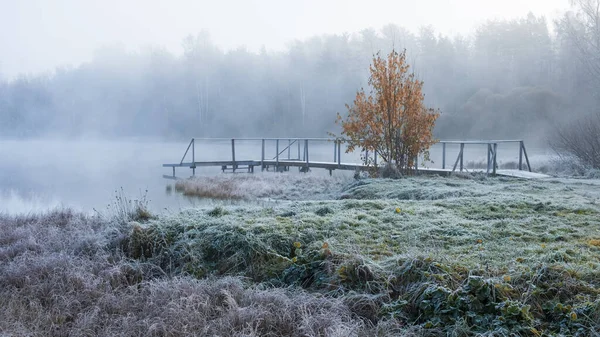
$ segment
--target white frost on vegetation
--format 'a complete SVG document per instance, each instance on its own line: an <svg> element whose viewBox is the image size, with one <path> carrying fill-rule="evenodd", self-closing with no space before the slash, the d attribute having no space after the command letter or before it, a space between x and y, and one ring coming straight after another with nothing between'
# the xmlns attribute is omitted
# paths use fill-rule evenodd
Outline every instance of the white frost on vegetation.
<svg viewBox="0 0 600 337"><path fill-rule="evenodd" d="M208 176L198 177L177 182L175 188L186 196L195 197L221 199L240 199L247 200L268 198L286 200L335 199L343 186L350 182L350 178L342 176L322 176L311 174L296 174L288 173L280 174L266 173L264 174L243 174Z"/></svg>
<svg viewBox="0 0 600 337"><path fill-rule="evenodd" d="M326 247L333 259L317 261L328 285L341 289L360 271L374 280L364 284L377 288L419 273L417 285L434 280L450 285L457 276L471 274L521 291L532 284L556 287L538 295L530 293L521 300L535 311L542 300L559 290L579 304L595 301L600 263L600 189L598 180L559 179L527 180L467 175L448 177L412 177L396 180L372 179L349 181L345 178L277 175L221 176L199 182L213 192L225 186L239 186L231 191L241 198L260 198L267 193L292 200L264 207L259 202L223 207L204 207L151 218L145 223L132 222L124 224L63 209L38 215L16 216L0 215L0 318L0 330L9 335L239 335L340 336L411 335L411 325L399 319L372 321L356 318L379 314L381 307L369 304L375 298L385 298L388 292L355 294L361 278L348 293L331 296L309 289L293 289L289 283L268 283L292 278ZM415 303L420 297L411 295L412 287L397 288ZM598 310L591 311L589 321L598 320ZM269 282L249 284L254 277ZM137 247L155 249L147 251L136 252ZM269 269L284 271L270 276ZM595 326L586 322L589 334ZM542 279L542 275L553 275L554 279ZM424 276L437 268L437 275ZM415 331L413 335L423 335L425 331Z"/></svg>

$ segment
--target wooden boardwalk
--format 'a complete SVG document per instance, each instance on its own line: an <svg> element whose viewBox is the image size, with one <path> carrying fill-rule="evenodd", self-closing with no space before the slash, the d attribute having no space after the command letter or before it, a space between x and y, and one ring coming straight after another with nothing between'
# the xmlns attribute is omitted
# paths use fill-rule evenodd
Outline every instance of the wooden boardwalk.
<svg viewBox="0 0 600 337"><path fill-rule="evenodd" d="M172 168L172 175L164 175L165 178L176 179L176 168L191 168L194 176L197 168L202 167L220 167L223 172L244 172L253 173L255 169L278 172L289 171L291 167L298 168L300 172L306 172L312 169L323 169L328 170L330 174L335 170L360 171L366 170L370 167L360 162L341 162L343 141L334 139L312 138L275 138L213 139L192 138L180 162L163 164L163 167ZM417 173L445 175L466 171L464 163L464 147L471 145L487 145L487 167L483 169L471 169L470 172L485 172L486 174L508 176L528 179L548 177L544 175L531 172L531 168L523 140L491 140L489 141L440 141L442 148L442 160L441 167L419 167L417 159ZM518 170L498 170L497 159L498 145L506 143L519 143L519 155ZM231 142L231 158L226 160L214 160L196 161L197 146L200 154L210 147L210 141ZM261 159L245 159L241 160L236 158L236 144L242 141L261 142ZM315 142L327 142L333 145L333 161L320 161L310 160L309 145ZM446 144L453 144L459 147L458 155L451 168L446 165ZM275 155L272 159L266 157L266 142L275 143ZM375 154L363 153L363 158L369 158L371 162L377 164L379 156ZM297 148L297 158L291 158L291 147ZM280 150L280 144L287 145ZM524 170L524 158L527 170ZM192 161L185 161L188 157Z"/></svg>
<svg viewBox="0 0 600 337"><path fill-rule="evenodd" d="M331 171L337 170L362 171L369 169L367 165L355 163L341 163L339 164L331 162L310 161L307 166L306 162L294 160L282 160L278 162L274 160L242 160L238 161L219 161L189 162L170 164L163 164L163 167L167 167L176 168L190 168L192 169L200 167L220 167L223 172L231 171L234 172L244 172L253 173L255 167L262 168L264 164L264 170L269 171L278 171L283 172L288 171L292 167L298 167L300 172L305 172L307 167L314 168L325 169ZM453 171L450 169L420 168L417 170L420 171L437 174L449 174ZM173 176L164 176L167 178L174 177L175 173Z"/></svg>

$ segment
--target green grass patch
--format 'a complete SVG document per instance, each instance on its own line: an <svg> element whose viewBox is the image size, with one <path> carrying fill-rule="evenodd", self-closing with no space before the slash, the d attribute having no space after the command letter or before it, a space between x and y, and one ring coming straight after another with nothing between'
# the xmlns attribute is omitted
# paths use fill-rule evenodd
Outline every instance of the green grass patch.
<svg viewBox="0 0 600 337"><path fill-rule="evenodd" d="M593 332L600 317L600 229L599 208L584 186L575 185L566 190L561 185L537 181L542 187L532 188L534 183L516 180L481 179L475 180L418 177L391 181L369 180L356 183L345 189L338 200L315 202L298 201L272 208L245 206L188 211L132 228L130 235L121 247L128 257L157 265L170 275L186 274L201 278L210 275L234 275L246 277L256 283L282 287L297 286L311 292L342 298L354 305L359 316L374 322L392 320L418 327L435 335L465 329L470 334L492 332L498 335L585 335Z"/></svg>

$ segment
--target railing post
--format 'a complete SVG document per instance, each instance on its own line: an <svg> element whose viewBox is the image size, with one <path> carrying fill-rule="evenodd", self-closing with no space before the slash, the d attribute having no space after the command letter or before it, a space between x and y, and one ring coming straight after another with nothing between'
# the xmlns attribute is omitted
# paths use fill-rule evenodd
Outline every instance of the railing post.
<svg viewBox="0 0 600 337"><path fill-rule="evenodd" d="M461 143L460 146L461 146L460 155L460 172L464 171L463 170L463 166L464 150L464 143Z"/></svg>
<svg viewBox="0 0 600 337"><path fill-rule="evenodd" d="M532 172L532 171L529 160L524 143L523 144L523 151L525 158L528 168L528 171L531 172Z"/></svg>
<svg viewBox="0 0 600 337"><path fill-rule="evenodd" d="M305 161L306 159L306 145L305 147L306 140L304 140L304 144L303 144L304 146L302 151L303 153L302 161Z"/></svg>
<svg viewBox="0 0 600 337"><path fill-rule="evenodd" d="M188 153L190 148L194 143L194 138L192 138L192 139L188 145L188 147L187 147L185 152L180 162L180 165L183 164L184 161Z"/></svg>
<svg viewBox="0 0 600 337"><path fill-rule="evenodd" d="M456 159L452 169L452 173L455 172L456 169L458 165L462 155L462 149L463 151L462 146L459 151L459 153Z"/></svg>
<svg viewBox="0 0 600 337"><path fill-rule="evenodd" d="M235 141L232 137L231 141L232 151L232 171L234 174L237 167L235 160Z"/></svg>
<svg viewBox="0 0 600 337"><path fill-rule="evenodd" d="M305 152L306 168L306 172L308 172L309 168L309 158L308 143L308 139L306 139L305 142Z"/></svg>
<svg viewBox="0 0 600 337"><path fill-rule="evenodd" d="M337 140L334 140L334 162L333 160L334 164L337 160Z"/></svg>
<svg viewBox="0 0 600 337"><path fill-rule="evenodd" d="M338 140L337 155L337 161L338 167L341 166L341 140Z"/></svg>
<svg viewBox="0 0 600 337"><path fill-rule="evenodd" d="M264 171L265 167L264 161L265 159L265 139L262 139L262 144L261 161L261 171Z"/></svg>
<svg viewBox="0 0 600 337"><path fill-rule="evenodd" d="M301 147L300 140L298 139L296 139L297 145L297 154L298 158L296 159L300 160L301 158Z"/></svg>
<svg viewBox="0 0 600 337"><path fill-rule="evenodd" d="M446 163L446 142L442 143L443 150L442 157L442 169L445 169Z"/></svg>
<svg viewBox="0 0 600 337"><path fill-rule="evenodd" d="M494 143L493 146L494 150L493 157L493 173L494 177L496 175L497 159L497 143Z"/></svg>
<svg viewBox="0 0 600 337"><path fill-rule="evenodd" d="M279 172L279 139L276 139L276 167L276 172Z"/></svg>
<svg viewBox="0 0 600 337"><path fill-rule="evenodd" d="M291 139L288 139L288 145L287 149L288 155L287 157L289 157L286 159L290 160L291 158L290 159L291 153L290 149L291 145Z"/></svg>
<svg viewBox="0 0 600 337"><path fill-rule="evenodd" d="M523 153L523 149L524 145L522 139L519 143L519 170L522 170L522 165Z"/></svg>
<svg viewBox="0 0 600 337"><path fill-rule="evenodd" d="M195 138L192 138L192 166L193 176L195 176L195 171L196 167L195 162Z"/></svg>
<svg viewBox="0 0 600 337"><path fill-rule="evenodd" d="M490 163L491 157L491 145L489 142L487 145L487 159L486 174L489 174L490 170L491 162Z"/></svg>

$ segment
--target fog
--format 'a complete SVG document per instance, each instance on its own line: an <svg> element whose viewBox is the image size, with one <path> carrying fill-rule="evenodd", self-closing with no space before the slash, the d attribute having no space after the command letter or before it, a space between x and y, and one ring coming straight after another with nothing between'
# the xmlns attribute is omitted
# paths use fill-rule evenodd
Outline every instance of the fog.
<svg viewBox="0 0 600 337"><path fill-rule="evenodd" d="M411 67L425 84L426 104L442 111L434 135L442 139L522 139L538 148L544 148L555 127L597 111L600 85L600 47L598 0L554 1L463 1L451 2L333 1L328 2L306 1L294 5L277 1L211 2L105 2L101 5L67 0L50 3L34 0L0 3L0 135L3 158L0 167L0 189L4 195L23 194L38 180L44 181L58 175L66 187L32 190L49 190L49 204L59 203L72 191L78 199L83 190L74 191L73 173L82 174L81 181L93 179L98 170L102 197L81 203L85 209L110 197L110 191L128 185L130 194L150 186L156 195L163 195L165 182L160 180L160 162L177 162L191 137L323 137L340 130L334 124L336 113L346 113L345 103L351 103L358 88L367 86L369 65L374 53L406 49ZM31 164L37 158L18 155L35 151L45 154L39 167ZM131 160L130 149L142 147L143 159ZM63 148L65 157L51 155ZM118 142L130 143L120 152ZM105 141L112 142L106 151Z"/></svg>
<svg viewBox="0 0 600 337"><path fill-rule="evenodd" d="M442 138L524 138L530 141L542 141L555 124L587 112L596 105L597 74L589 71L590 65L582 61L586 51L579 43L588 37L581 5L575 4L550 18L531 12L508 19L466 20L474 26L468 32L449 34L426 25L411 29L398 24L380 22L377 29L367 27L337 34L320 34L300 39L288 39L284 48L266 49L266 42L279 48L281 44L273 34L259 33L236 47L222 35L223 29L217 29L219 40L208 30L193 32L179 39L180 51L174 50L159 33L151 48L153 33L179 21L175 16L155 25L137 47L108 40L123 21L134 9L126 6L107 13L105 7L97 8L100 18L114 18L114 25L101 24L91 17L89 26L81 16L66 21L81 26L81 35L92 27L110 27L108 33L98 32L98 39L81 44L84 51L90 43L98 43L89 61L59 67L50 72L19 74L0 82L0 131L3 138L44 137L76 138L139 137L155 139L186 139L192 136L214 137L247 136L324 136L329 131L336 131L333 121L337 112L345 113L344 104L351 102L357 89L367 85L369 63L374 53L406 49L413 69L425 83L427 104L442 111L435 134ZM17 24L18 30L3 30L2 42L11 48L3 48L2 62L20 56L36 39L27 40L37 28ZM323 26L324 30L343 29L344 13L365 7L352 3L342 7L334 21L340 25ZM38 2L2 5L29 19L40 13L26 11ZM95 8L63 1L62 18L72 7L75 14L90 15ZM50 34L54 27L42 26L56 21L55 9L43 15L41 35ZM262 11L261 16L292 15L279 6L273 6L272 12ZM562 7L547 2L543 8L537 7L542 13L557 12ZM252 25L228 23L244 37ZM140 4L140 19L161 9L155 4L148 5L149 14L143 15L145 7ZM432 23L440 26L458 20L453 16L438 22L433 14ZM64 23L55 29L68 40L74 34L64 31ZM416 10L428 17L421 5L406 5L407 9ZM48 46L49 62L61 55ZM136 34L122 29L123 39L135 39ZM214 12L228 21L232 19L216 6ZM364 24L374 23L370 13L366 11ZM286 23L276 22L288 36ZM419 20L407 20L413 26L423 23ZM298 16L308 15L305 6ZM183 25L189 19L187 14L182 16ZM334 9L324 6L326 12L333 13ZM257 48L262 35L266 41ZM475 7L467 17L479 11ZM74 43L86 39L83 34ZM2 22L9 26L14 19Z"/></svg>
<svg viewBox="0 0 600 337"><path fill-rule="evenodd" d="M181 38L207 29L220 49L230 50L245 46L256 53L263 45L268 50L284 51L291 41L323 34L353 33L369 27L379 28L388 23L397 23L413 31L422 26L430 25L446 35L471 34L477 25L494 18L512 19L525 16L530 11L553 20L568 8L568 0L526 0L483 1L469 0L441 1L437 0L403 1L376 0L367 2L358 0L305 0L296 2L268 0L221 1L193 0L176 0L167 2L156 0L107 0L99 2L84 2L75 0L0 1L0 72L11 78L21 73L33 73L52 70L57 66L76 65L90 61L95 50L102 45L122 44L129 50L136 50L143 46L160 46L179 56L183 53Z"/></svg>

